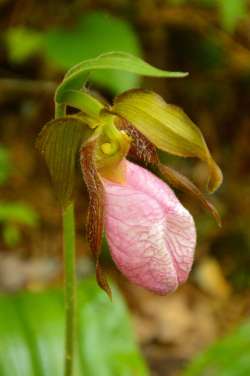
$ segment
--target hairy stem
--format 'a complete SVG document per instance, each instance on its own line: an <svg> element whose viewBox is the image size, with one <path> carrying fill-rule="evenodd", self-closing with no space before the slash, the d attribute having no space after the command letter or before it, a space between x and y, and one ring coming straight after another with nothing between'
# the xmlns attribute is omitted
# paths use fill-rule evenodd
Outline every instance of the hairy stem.
<svg viewBox="0 0 250 376"><path fill-rule="evenodd" d="M73 376L74 366L74 352L75 336L76 328L75 330L76 302L76 285L75 262L75 233L74 210L74 205L72 201L67 207L63 209L63 237L64 259L64 279L65 301L65 314L66 318L65 337L65 347L64 370L64 376ZM55 118L61 117L65 115L66 109L64 104L55 104Z"/></svg>

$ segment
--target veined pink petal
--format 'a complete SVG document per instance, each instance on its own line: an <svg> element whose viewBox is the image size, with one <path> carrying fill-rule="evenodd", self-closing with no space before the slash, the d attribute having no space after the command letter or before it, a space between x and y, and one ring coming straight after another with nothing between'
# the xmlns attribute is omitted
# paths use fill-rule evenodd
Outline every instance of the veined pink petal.
<svg viewBox="0 0 250 376"><path fill-rule="evenodd" d="M193 219L189 212L184 208L168 185L145 169L126 160L126 184L120 185L104 180L105 193L105 230L113 260L122 273L132 282L159 294L165 294L174 290L186 280L191 269L196 241L196 233Z"/></svg>

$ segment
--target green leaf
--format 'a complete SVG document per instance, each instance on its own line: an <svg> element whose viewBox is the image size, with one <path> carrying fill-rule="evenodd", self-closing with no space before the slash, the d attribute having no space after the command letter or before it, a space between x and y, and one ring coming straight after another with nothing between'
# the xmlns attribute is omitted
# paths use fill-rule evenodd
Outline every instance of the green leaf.
<svg viewBox="0 0 250 376"><path fill-rule="evenodd" d="M8 247L12 248L16 246L20 242L21 238L21 234L20 230L17 225L6 223L3 227L2 231L2 235L4 242Z"/></svg>
<svg viewBox="0 0 250 376"><path fill-rule="evenodd" d="M123 51L139 56L141 55L140 43L136 33L128 21L115 17L102 11L95 11L87 14L83 17L80 17L72 28L59 28L49 31L45 36L45 52L50 61L54 62L57 66L66 70L81 61L92 58L109 51L119 51L122 45ZM137 76L128 72L122 75L118 72L113 70L105 71L93 72L90 80L108 89L115 93L120 92L139 85L139 81Z"/></svg>
<svg viewBox="0 0 250 376"><path fill-rule="evenodd" d="M37 146L38 148L44 156L49 168L52 179L57 196L61 204L65 206L69 203L72 198L75 176L75 168L77 156L81 145L84 142L91 136L93 131L90 129L83 116L82 118L75 116L66 116L66 117L53 120L46 124L43 128L37 140Z"/></svg>
<svg viewBox="0 0 250 376"><path fill-rule="evenodd" d="M21 239L21 229L23 225L26 226L35 227L38 223L38 216L34 209L28 205L24 203L20 202L0 202L0 224L2 227L2 237L4 244L9 247L13 247L17 245Z"/></svg>
<svg viewBox="0 0 250 376"><path fill-rule="evenodd" d="M21 27L14 27L8 29L5 34L5 37L9 58L12 62L17 63L21 63L41 50L43 42L43 35L39 32Z"/></svg>
<svg viewBox="0 0 250 376"><path fill-rule="evenodd" d="M230 32L233 32L237 24L243 17L247 15L247 1L245 0L216 0L218 1L219 9L221 17L221 22L224 29Z"/></svg>
<svg viewBox="0 0 250 376"><path fill-rule="evenodd" d="M82 360L86 376L100 375L101 376L122 376L131 375L144 376L149 374L138 352L128 314L124 303L118 291L112 285L113 301L108 300L101 290L96 288L94 283L89 282L87 289L81 290L78 297L79 305L85 308L81 310L79 318L81 354L85 354Z"/></svg>
<svg viewBox="0 0 250 376"><path fill-rule="evenodd" d="M63 309L63 300L61 295L59 295L57 291L49 290L39 294L18 294L15 299L15 304L27 337L29 348L36 366L36 376L54 375L58 375L62 374L62 369L64 353L64 334L63 330L64 324L64 318L62 313ZM78 356L76 359L76 375L80 375L80 364Z"/></svg>
<svg viewBox="0 0 250 376"><path fill-rule="evenodd" d="M62 97L65 91L70 90L78 90L82 88L83 83L87 76L87 73L94 70L112 69L120 71L131 72L140 75L158 77L185 77L187 73L176 72L172 72L163 70L156 68L145 62L141 59L130 54L122 52L108 52L110 53L103 54L95 58L83 61L72 68L68 71L62 83L58 87L55 98L58 103L62 103Z"/></svg>
<svg viewBox="0 0 250 376"><path fill-rule="evenodd" d="M1 376L9 375L18 376L35 376L35 369L27 339L27 332L24 327L16 310L16 307L13 299L8 296L1 296L0 301L0 372Z"/></svg>
<svg viewBox="0 0 250 376"><path fill-rule="evenodd" d="M26 204L19 202L0 202L0 223L15 223L22 224L30 226L34 226L37 225L38 221L38 217L36 212L30 207Z"/></svg>
<svg viewBox="0 0 250 376"><path fill-rule="evenodd" d="M159 149L174 155L185 157L197 157L206 162L210 171L209 190L211 193L218 188L222 181L222 174L219 168L213 160L200 130L180 108L166 103L159 95L153 92L144 90L136 89L127 92L116 98L113 108L113 112L121 116L131 123L135 127L150 141Z"/></svg>
<svg viewBox="0 0 250 376"><path fill-rule="evenodd" d="M182 376L201 376L205 375L222 376L244 376L250 374L250 360L249 356L250 340L250 322L247 321L229 335L211 346L196 357L182 374Z"/></svg>
<svg viewBox="0 0 250 376"><path fill-rule="evenodd" d="M45 376L49 375L58 376L63 375L64 340L64 326L65 322L62 291L50 290L38 293L24 293L0 296L0 376ZM143 360L137 348L126 308L118 291L113 286L113 304L107 298L96 284L95 280L89 279L79 286L77 298L78 302L77 333L75 371L74 376L91 376L95 375L102 376L123 376L130 375L145 376L149 375Z"/></svg>

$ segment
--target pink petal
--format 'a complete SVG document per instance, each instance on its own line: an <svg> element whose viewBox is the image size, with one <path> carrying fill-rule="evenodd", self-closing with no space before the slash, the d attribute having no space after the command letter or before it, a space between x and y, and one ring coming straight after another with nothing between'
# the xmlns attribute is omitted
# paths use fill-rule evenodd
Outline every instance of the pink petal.
<svg viewBox="0 0 250 376"><path fill-rule="evenodd" d="M106 234L113 260L122 273L132 282L159 294L165 294L176 289L178 285L186 280L191 269L196 241L196 233L193 219L189 212L183 207L171 189L165 183L148 171L126 160L126 184L121 185L104 180L105 194L105 226Z"/></svg>

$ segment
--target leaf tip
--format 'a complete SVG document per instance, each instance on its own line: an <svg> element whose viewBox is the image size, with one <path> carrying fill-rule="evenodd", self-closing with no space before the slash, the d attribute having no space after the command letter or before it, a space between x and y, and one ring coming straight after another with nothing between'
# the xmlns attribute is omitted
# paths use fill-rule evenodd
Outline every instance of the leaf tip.
<svg viewBox="0 0 250 376"><path fill-rule="evenodd" d="M185 77L189 76L189 72L181 72L182 76L180 77Z"/></svg>
<svg viewBox="0 0 250 376"><path fill-rule="evenodd" d="M111 301L112 301L112 291L107 280L105 275L98 260L96 264L96 277L98 285L105 291Z"/></svg>
<svg viewBox="0 0 250 376"><path fill-rule="evenodd" d="M223 181L223 175L221 170L214 160L212 160L209 167L210 169L210 178L208 182L208 186L207 188L208 192L212 194L213 193L220 187Z"/></svg>

